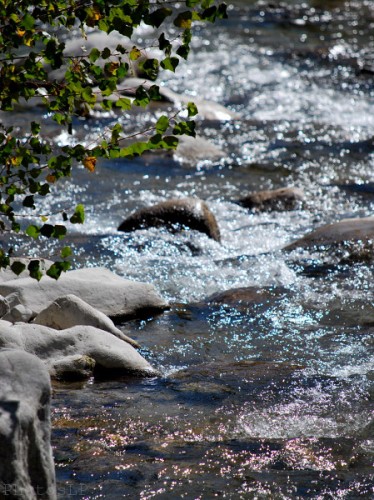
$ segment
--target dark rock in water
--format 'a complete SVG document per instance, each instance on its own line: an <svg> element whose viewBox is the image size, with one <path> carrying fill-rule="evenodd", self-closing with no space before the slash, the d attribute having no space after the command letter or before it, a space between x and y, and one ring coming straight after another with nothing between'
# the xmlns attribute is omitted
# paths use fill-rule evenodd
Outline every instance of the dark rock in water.
<svg viewBox="0 0 374 500"><path fill-rule="evenodd" d="M269 307L274 303L286 297L289 292L286 288L280 287L266 287L262 288L256 287L245 287L241 288L236 288L217 293L209 297L205 300L208 304L219 305L224 305L240 309L243 308L253 307L257 309L261 306Z"/></svg>
<svg viewBox="0 0 374 500"><path fill-rule="evenodd" d="M301 189L293 187L289 187L272 190L266 190L252 193L245 197L237 201L242 206L254 210L272 211L275 210L292 210L298 207L304 199L304 195Z"/></svg>
<svg viewBox="0 0 374 500"><path fill-rule="evenodd" d="M185 198L183 199L171 199L153 206L141 209L135 212L122 222L118 228L119 231L129 232L150 227L166 227L172 230L185 227L199 231L206 234L211 238L219 242L220 240L220 232L215 217L208 207L205 202L197 198Z"/></svg>
<svg viewBox="0 0 374 500"><path fill-rule="evenodd" d="M325 246L341 244L345 242L354 241L366 242L374 238L374 217L365 217L367 218L344 219L338 222L322 226L311 232L299 239L288 245L283 249L288 250L293 250L297 248L305 248Z"/></svg>
<svg viewBox="0 0 374 500"><path fill-rule="evenodd" d="M214 362L192 366L174 373L168 379L174 389L183 393L188 393L196 399L201 397L205 400L210 399L216 399L229 398L235 393L237 397L242 394L247 401L249 392L253 400L261 396L263 390L267 389L274 390L275 386L286 387L289 383L294 373L303 369L302 365L250 360L244 360L237 362Z"/></svg>

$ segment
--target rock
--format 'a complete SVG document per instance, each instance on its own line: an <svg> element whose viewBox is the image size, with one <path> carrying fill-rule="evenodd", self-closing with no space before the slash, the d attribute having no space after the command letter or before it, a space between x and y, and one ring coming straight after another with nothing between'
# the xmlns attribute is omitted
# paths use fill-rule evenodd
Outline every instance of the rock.
<svg viewBox="0 0 374 500"><path fill-rule="evenodd" d="M34 316L41 312L45 307L59 297L71 294L78 296L94 308L113 318L138 317L152 313L160 312L168 308L168 304L157 294L153 286L149 284L127 280L120 277L103 268L85 268L80 270L69 271L61 275L57 281L47 276L42 277L39 282L31 278L26 278L0 283L0 294L7 296L11 294L22 304L32 310Z"/></svg>
<svg viewBox="0 0 374 500"><path fill-rule="evenodd" d="M122 340L127 342L135 347L140 347L137 342L121 332L107 316L103 312L98 311L78 297L72 294L70 294L57 299L45 309L36 316L33 323L46 326L58 330L63 330L78 325L89 325L109 332Z"/></svg>
<svg viewBox="0 0 374 500"><path fill-rule="evenodd" d="M300 205L304 197L303 191L301 189L292 187L261 191L252 193L245 197L237 201L242 206L253 210L266 211L282 210L282 211L295 209Z"/></svg>
<svg viewBox="0 0 374 500"><path fill-rule="evenodd" d="M67 39L65 44L64 55L71 57L73 56L79 58L83 56L87 57L94 47L102 51L107 48L114 52L118 53L116 48L119 44L129 51L133 48L134 43L129 43L128 39L122 35L117 31L112 31L109 33L97 30L93 30L86 33L85 37L72 35ZM149 57L155 57L149 52L143 51L141 57L135 61L131 61L131 69L134 75L139 77L146 76L140 65ZM63 80L67 66L63 66L55 71L49 71L49 79ZM103 68L105 64L112 60L116 61L117 57L106 59L100 57L95 63Z"/></svg>
<svg viewBox="0 0 374 500"><path fill-rule="evenodd" d="M317 247L327 245L336 245L346 242L357 241L366 242L374 238L374 217L368 217L364 218L344 219L338 222L322 226L311 232L299 239L288 245L283 249L288 250L293 250L297 248L304 248Z"/></svg>
<svg viewBox="0 0 374 500"><path fill-rule="evenodd" d="M195 103L198 109L198 114L195 118L201 118L206 120L224 121L241 118L238 114L232 111L220 104L213 101L202 99L198 97L192 97L188 95L179 94L164 86L159 85L159 92L165 102L171 103L175 106L185 105L192 101ZM142 78L129 78L124 81L123 86L127 87L121 92L128 96L134 97L137 87L141 84L144 88L148 89L156 83ZM155 101L153 105L160 106L160 101Z"/></svg>
<svg viewBox="0 0 374 500"><path fill-rule="evenodd" d="M10 349L0 351L0 497L21 500L52 500L57 498L56 494L55 475L50 438L51 429L50 422L50 401L51 395L50 378L45 366L41 361L34 356L23 351Z"/></svg>
<svg viewBox="0 0 374 500"><path fill-rule="evenodd" d="M207 298L204 302L209 304L233 307L237 309L244 309L253 308L257 311L264 308L267 309L281 300L287 297L291 292L283 287L265 287L261 288L257 287L245 287L241 288L236 288L217 293Z"/></svg>
<svg viewBox="0 0 374 500"><path fill-rule="evenodd" d="M66 357L56 361L53 364L53 378L57 380L68 381L72 381L85 380L93 375L96 363L94 359L88 356L79 354Z"/></svg>
<svg viewBox="0 0 374 500"><path fill-rule="evenodd" d="M34 316L34 314L32 310L25 306L21 304L18 304L10 310L7 314L2 317L2 319L13 323L18 322L29 322Z"/></svg>
<svg viewBox="0 0 374 500"><path fill-rule="evenodd" d="M6 314L9 312L10 308L8 303L4 296L0 296L0 318L1 318Z"/></svg>
<svg viewBox="0 0 374 500"><path fill-rule="evenodd" d="M143 229L151 227L159 227L163 226L172 229L179 228L184 226L201 232L207 235L211 238L219 242L220 240L220 232L215 217L204 201L196 198L185 198L183 199L173 199L162 202L153 206L144 208L135 212L122 222L118 228L119 231L130 232L139 229Z"/></svg>
<svg viewBox="0 0 374 500"><path fill-rule="evenodd" d="M177 148L173 155L176 159L185 162L195 163L201 161L217 161L227 156L227 154L217 146L203 138L199 137L183 136L178 137L179 142Z"/></svg>
<svg viewBox="0 0 374 500"><path fill-rule="evenodd" d="M91 326L77 326L64 330L59 331L40 325L24 323L17 323L13 325L5 321L0 320L0 348L18 348L35 355L44 361L48 368L52 377L61 376L62 366L64 371L70 371L72 374L75 370L81 373L82 363L77 368L77 360L83 356L94 360L94 365L91 361L85 365L85 370L91 362L97 373L102 372L125 374L131 373L146 376L156 375L156 371L151 366L132 346L109 333Z"/></svg>

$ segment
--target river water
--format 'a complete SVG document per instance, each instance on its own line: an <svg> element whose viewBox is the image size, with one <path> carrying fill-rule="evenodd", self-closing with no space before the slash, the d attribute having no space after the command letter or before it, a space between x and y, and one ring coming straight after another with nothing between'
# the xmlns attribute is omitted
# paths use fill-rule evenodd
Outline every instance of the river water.
<svg viewBox="0 0 374 500"><path fill-rule="evenodd" d="M77 168L72 180L43 208L54 211L82 201L86 205L87 223L73 229L69 240L75 251L75 266L104 266L127 278L153 283L162 296L170 301L172 309L159 316L125 323L119 326L141 343L142 353L163 375L153 379L124 378L55 385L52 411L54 448L59 498L111 499L136 498L349 499L374 498L373 442L373 338L374 316L372 259L350 259L349 248L283 251L282 247L320 225L345 218L373 215L374 115L374 1L303 1L280 2L237 1L229 7L229 20L217 24L197 27L191 60L178 68L176 74L162 74L157 82L189 96L213 100L238 113L241 118L227 122L199 120L199 133L226 152L222 161L213 161L149 155L139 160L102 162L93 175ZM193 230L172 234L161 228L118 234L117 225L134 210L172 197L197 196L205 200L217 219L222 235L221 244ZM289 212L251 213L234 202L250 191L296 185L305 191L305 204ZM131 128L154 121L158 110L134 116L98 116L75 126L76 134L88 140L116 120ZM235 288L247 288L239 298L207 300L212 294ZM29 248L30 252L53 254L54 246L50 243L41 248Z"/></svg>

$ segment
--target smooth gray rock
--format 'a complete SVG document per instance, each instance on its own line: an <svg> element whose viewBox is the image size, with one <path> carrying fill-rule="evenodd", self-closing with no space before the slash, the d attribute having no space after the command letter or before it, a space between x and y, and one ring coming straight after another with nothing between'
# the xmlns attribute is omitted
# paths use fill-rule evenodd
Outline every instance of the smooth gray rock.
<svg viewBox="0 0 374 500"><path fill-rule="evenodd" d="M8 313L10 309L9 304L5 298L6 297L0 296L0 318L1 318L6 314Z"/></svg>
<svg viewBox="0 0 374 500"><path fill-rule="evenodd" d="M292 210L298 207L304 199L304 194L301 189L294 187L288 187L272 190L267 190L251 193L237 201L242 206L254 210L270 211L277 210L279 211Z"/></svg>
<svg viewBox="0 0 374 500"><path fill-rule="evenodd" d="M55 475L50 438L51 429L50 420L50 400L51 394L50 377L44 364L36 357L21 350L8 349L0 351L0 498L18 500L53 500L57 498L56 493Z"/></svg>
<svg viewBox="0 0 374 500"><path fill-rule="evenodd" d="M139 229L143 229L151 227L166 227L170 229L185 227L199 231L206 234L211 238L219 242L220 240L220 231L215 217L208 207L205 202L197 198L184 198L182 199L173 199L148 207L139 210L132 214L123 221L118 228L119 231L130 232Z"/></svg>
<svg viewBox="0 0 374 500"><path fill-rule="evenodd" d="M64 330L59 331L40 325L25 323L17 323L12 325L8 322L0 320L0 348L18 348L35 355L44 361L47 366L52 377L56 377L61 371L61 363L64 362L66 367L70 362L71 372L74 372L75 356L85 356L94 360L94 366L97 371L108 372L114 371L124 374L132 373L147 376L155 375L156 371L152 367L132 346L109 333L91 326L77 326Z"/></svg>
<svg viewBox="0 0 374 500"><path fill-rule="evenodd" d="M46 326L58 330L63 330L78 325L89 325L109 332L122 340L127 342L135 347L140 347L137 342L121 332L114 324L110 318L103 313L95 309L78 297L72 294L70 294L57 299L45 309L36 316L33 323Z"/></svg>
<svg viewBox="0 0 374 500"><path fill-rule="evenodd" d="M31 278L26 278L0 283L0 294L7 296L14 293L13 300L16 296L18 302L32 310L35 317L40 312L49 304L61 296L73 294L79 297L94 308L111 317L137 317L151 313L160 312L168 308L168 304L157 294L153 286L149 284L127 280L103 268L85 268L80 270L69 271L61 275L57 281L47 276L42 277L39 282Z"/></svg>
<svg viewBox="0 0 374 500"><path fill-rule="evenodd" d="M2 317L3 320L9 321L13 323L18 322L28 322L33 318L34 314L32 310L25 306L21 304L17 304L19 305L14 306L9 312Z"/></svg>
<svg viewBox="0 0 374 500"><path fill-rule="evenodd" d="M227 157L227 155L224 151L214 144L205 139L200 137L180 136L178 138L179 142L176 151L172 154L176 159L182 162L196 163L200 161L217 161L223 158Z"/></svg>
<svg viewBox="0 0 374 500"><path fill-rule="evenodd" d="M322 226L307 234L303 237L286 246L284 250L293 250L297 248L307 248L328 245L334 245L346 242L352 242L357 241L366 242L374 238L374 217L367 217L365 218L344 219L338 222Z"/></svg>

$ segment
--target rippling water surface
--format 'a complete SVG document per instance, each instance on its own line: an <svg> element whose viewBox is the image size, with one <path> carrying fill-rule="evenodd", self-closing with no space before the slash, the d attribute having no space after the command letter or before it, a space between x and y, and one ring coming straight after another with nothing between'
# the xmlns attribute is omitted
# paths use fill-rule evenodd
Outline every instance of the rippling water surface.
<svg viewBox="0 0 374 500"><path fill-rule="evenodd" d="M125 277L153 283L173 307L161 316L120 326L142 344L142 352L164 375L154 379L92 380L82 385L56 385L53 402L53 440L60 498L176 498L353 499L374 497L373 456L373 339L374 315L372 259L350 260L349 249L283 252L282 247L319 225L345 218L373 215L374 114L374 3L370 1L308 1L302 2L237 1L229 7L230 20L211 26L197 27L192 58L174 75L162 74L158 82L186 95L217 101L239 114L240 119L223 122L199 120L199 133L226 152L221 162L183 160L177 157L149 156L139 160L102 163L92 177L78 168L73 179L45 210L57 210L78 201L85 203L88 221L82 228L74 228L70 240L76 252L76 267L103 265ZM172 197L195 196L205 199L216 217L223 237L220 244L193 230L174 234L155 228L127 234L116 233L117 225L135 209ZM285 186L302 187L306 200L304 206L291 212L251 213L234 202L250 191ZM154 121L157 111L137 116L98 116L87 124L77 124L77 135L89 140L114 121L133 126ZM212 294L246 286L253 291L236 301L208 300ZM46 255L54 253L53 243L48 243Z"/></svg>

